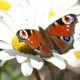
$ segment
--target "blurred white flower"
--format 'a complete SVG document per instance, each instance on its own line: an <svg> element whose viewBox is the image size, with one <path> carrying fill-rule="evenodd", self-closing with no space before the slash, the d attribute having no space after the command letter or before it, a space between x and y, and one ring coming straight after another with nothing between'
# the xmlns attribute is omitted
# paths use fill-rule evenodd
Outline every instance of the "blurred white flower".
<svg viewBox="0 0 80 80"><path fill-rule="evenodd" d="M23 75L27 76L32 74L33 68L40 69L43 65L43 61L40 57L39 55L34 56L30 54L25 54L13 49L12 45L11 43L14 36L16 32L20 29L24 29L29 28L38 30L38 26L42 26L45 30L46 27L44 26L49 25L49 19L51 23L59 18L63 15L64 15L64 12L72 6L76 4L77 2L77 0L59 0L61 1L55 0L5 0L10 2L12 7L9 11L0 11L0 27L1 25L0 34L0 48L2 48L5 50L1 51L0 52L0 60L4 61L3 63L8 60L10 60L14 58L16 58L19 63L21 63L21 68ZM60 55L56 53L53 55L55 56L48 59L45 59L48 61L52 63L56 66L61 69L65 69L66 67L66 62L71 65L73 63L68 61L67 57L66 59L67 55L69 53L71 54L67 56L69 56L74 60L77 60L77 57L76 59L72 58L74 54L74 58L75 56L73 50L67 53L63 55ZM50 20L49 18L50 17L51 19L52 15L53 17L54 18ZM66 4L67 2L67 6ZM63 6L64 4L64 8ZM65 56L66 54L66 57Z"/></svg>

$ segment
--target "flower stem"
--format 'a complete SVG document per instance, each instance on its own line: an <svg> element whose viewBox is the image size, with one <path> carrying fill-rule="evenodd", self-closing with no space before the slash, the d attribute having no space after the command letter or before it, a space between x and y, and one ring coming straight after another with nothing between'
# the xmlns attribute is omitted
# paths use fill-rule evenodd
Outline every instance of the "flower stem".
<svg viewBox="0 0 80 80"><path fill-rule="evenodd" d="M34 68L33 71L35 76L37 80L41 80L41 79L37 70L37 69Z"/></svg>

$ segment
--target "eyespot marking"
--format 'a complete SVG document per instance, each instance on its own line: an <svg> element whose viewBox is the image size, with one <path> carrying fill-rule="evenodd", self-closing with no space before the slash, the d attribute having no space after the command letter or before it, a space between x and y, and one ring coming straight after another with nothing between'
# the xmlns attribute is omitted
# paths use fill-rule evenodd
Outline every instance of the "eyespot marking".
<svg viewBox="0 0 80 80"><path fill-rule="evenodd" d="M28 35L26 31L24 30L20 30L19 32L19 36L21 40L26 40L28 37Z"/></svg>
<svg viewBox="0 0 80 80"><path fill-rule="evenodd" d="M62 17L62 21L66 24L70 24L74 22L74 17L69 15Z"/></svg>

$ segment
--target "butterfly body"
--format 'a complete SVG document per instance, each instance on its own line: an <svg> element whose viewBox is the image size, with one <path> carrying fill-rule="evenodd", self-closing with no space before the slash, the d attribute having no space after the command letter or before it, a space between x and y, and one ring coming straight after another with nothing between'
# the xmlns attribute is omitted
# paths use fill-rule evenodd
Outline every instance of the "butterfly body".
<svg viewBox="0 0 80 80"><path fill-rule="evenodd" d="M72 45L74 41L73 37L75 24L77 23L77 16L74 14L70 14L68 15L67 15L54 22L45 29L45 30L40 27L39 26L39 31L35 30L27 29L19 30L16 34L20 41L22 41L26 43L27 45L28 43L28 47L30 47L34 53L35 52L37 54L39 54L43 57L50 57L52 56L55 51L56 53L56 51L61 54L67 51L73 47Z"/></svg>

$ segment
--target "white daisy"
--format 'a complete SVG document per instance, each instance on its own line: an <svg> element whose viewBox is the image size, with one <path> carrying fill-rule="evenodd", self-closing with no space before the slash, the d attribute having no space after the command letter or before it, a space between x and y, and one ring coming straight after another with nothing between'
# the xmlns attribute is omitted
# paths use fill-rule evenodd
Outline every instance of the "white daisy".
<svg viewBox="0 0 80 80"><path fill-rule="evenodd" d="M0 52L0 60L2 60L0 65L1 67L3 63L4 64L5 61L10 60L14 58L16 58L18 63L21 63L21 70L24 76L26 76L31 75L31 74L33 70L33 68L40 69L43 65L43 61L40 57L39 55L34 56L30 54L25 54L13 49L12 44L12 40L15 35L14 31L10 28L15 26L14 25L11 21L11 19L7 16L9 15L7 15L3 12L1 12L1 14L0 18L1 16L0 21L0 26L2 26L2 29L0 31L0 48L5 49L1 51ZM22 45L24 45L24 43L20 43L20 47ZM16 29L15 30L16 32ZM18 46L19 48L19 45Z"/></svg>
<svg viewBox="0 0 80 80"><path fill-rule="evenodd" d="M0 26L2 26L0 30L0 48L2 48L5 50L1 51L0 52L0 60L4 61L4 62L8 60L10 60L14 58L16 58L19 63L21 63L21 68L23 75L27 76L32 74L33 68L40 69L43 65L43 60L41 59L39 55L34 56L30 54L24 54L24 51L23 53L19 51L18 51L22 45L26 46L26 47L28 46L24 44L24 42L21 43L16 46L16 43L19 42L17 38L15 37L14 36L16 32L20 29L24 29L28 27L25 26L32 26L30 27L28 28L31 28L37 29L39 27L33 27L36 26L42 26L44 27L42 28L46 28L44 26L47 25L46 23L48 22L49 18L49 12L51 15L51 12L57 15L55 17L54 15L54 20L58 19L61 16L57 14L64 14L62 13L77 2L77 0L67 0L63 1L63 0L61 2L61 4L57 5L55 4L58 4L59 3L55 0L26 0L7 0L5 1L10 1L10 2L12 5L12 7L10 11L0 11ZM66 68L66 64L65 59L68 62L63 55L57 55L57 53L53 56L55 57L52 57L46 60L52 63L56 66L61 69L65 69ZM62 7L62 6L65 2L66 5L67 2L70 3L69 5L64 7L63 10L64 11L61 11ZM56 9L56 7L57 7L60 12L60 13L54 9ZM14 50L14 45L16 48L16 50ZM52 6L54 3L55 5L55 6Z"/></svg>

